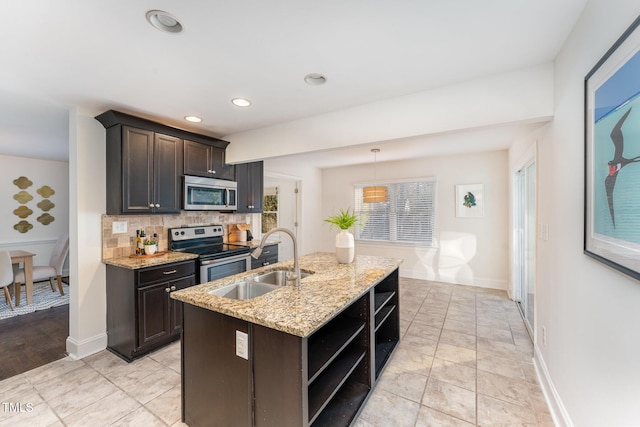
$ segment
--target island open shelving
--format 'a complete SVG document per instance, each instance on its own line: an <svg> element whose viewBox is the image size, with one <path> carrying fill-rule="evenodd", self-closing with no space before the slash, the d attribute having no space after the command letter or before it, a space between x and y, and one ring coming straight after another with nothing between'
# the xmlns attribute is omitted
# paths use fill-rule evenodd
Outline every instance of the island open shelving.
<svg viewBox="0 0 640 427"><path fill-rule="evenodd" d="M375 379L378 379L385 364L399 341L399 309L398 286L398 274L397 270L373 288L374 297L375 343Z"/></svg>
<svg viewBox="0 0 640 427"><path fill-rule="evenodd" d="M362 410L399 341L399 302L398 271L397 266L353 299L345 303L342 309L310 333L300 336L261 324L239 319L194 305L184 303L184 326L182 348L183 421L192 427L211 424L213 419L218 425L246 425L261 427L336 427L352 425ZM246 332L248 339L248 356L245 361L236 355L236 331ZM215 345L201 345L213 338L220 341ZM240 391L232 394L229 380ZM225 407L237 408L233 411L222 410Z"/></svg>

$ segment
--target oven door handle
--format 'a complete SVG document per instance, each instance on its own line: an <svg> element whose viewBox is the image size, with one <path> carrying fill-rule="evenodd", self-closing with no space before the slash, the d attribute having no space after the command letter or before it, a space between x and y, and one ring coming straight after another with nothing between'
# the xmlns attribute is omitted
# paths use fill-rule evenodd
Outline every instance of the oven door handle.
<svg viewBox="0 0 640 427"><path fill-rule="evenodd" d="M209 265L222 264L236 261L245 259L251 256L248 252L244 254L238 255L211 260L202 261L201 264L203 266Z"/></svg>

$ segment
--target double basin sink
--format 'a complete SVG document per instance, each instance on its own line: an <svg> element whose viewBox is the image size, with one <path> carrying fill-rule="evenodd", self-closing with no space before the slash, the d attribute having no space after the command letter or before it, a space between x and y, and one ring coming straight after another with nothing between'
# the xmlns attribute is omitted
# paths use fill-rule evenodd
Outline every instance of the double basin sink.
<svg viewBox="0 0 640 427"><path fill-rule="evenodd" d="M210 294L222 297L239 300L244 300L254 298L270 292L282 286L286 285L287 281L287 275L291 272L288 270L274 270L254 277L242 280L242 281L209 291ZM311 275L311 273L301 272L301 279Z"/></svg>

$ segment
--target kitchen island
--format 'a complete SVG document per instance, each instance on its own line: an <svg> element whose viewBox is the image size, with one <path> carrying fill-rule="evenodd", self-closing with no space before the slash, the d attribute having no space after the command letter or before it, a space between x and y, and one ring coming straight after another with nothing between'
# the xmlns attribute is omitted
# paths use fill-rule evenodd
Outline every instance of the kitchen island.
<svg viewBox="0 0 640 427"><path fill-rule="evenodd" d="M399 340L399 315L398 270L401 260L358 255L352 264L338 264L333 253L314 253L300 258L301 271L312 274L302 279L300 287L284 286L256 298L237 300L211 295L211 291L270 271L291 268L292 260L171 293L171 297L183 302L182 365L182 395L183 421L192 427L202 425L293 426L350 425L362 408Z"/></svg>

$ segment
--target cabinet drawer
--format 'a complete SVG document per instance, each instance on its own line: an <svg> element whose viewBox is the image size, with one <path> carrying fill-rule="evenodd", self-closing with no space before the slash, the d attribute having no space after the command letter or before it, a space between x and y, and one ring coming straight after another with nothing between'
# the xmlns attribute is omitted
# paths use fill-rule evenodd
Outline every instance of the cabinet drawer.
<svg viewBox="0 0 640 427"><path fill-rule="evenodd" d="M139 273L138 282L139 286L158 281L169 281L181 277L195 274L195 260L187 261L178 263L166 264L161 266L140 270Z"/></svg>
<svg viewBox="0 0 640 427"><path fill-rule="evenodd" d="M266 245L260 257L256 259L252 258L251 260L252 264L252 269L258 268L267 265L274 264L278 262L278 247L277 243L272 245Z"/></svg>

